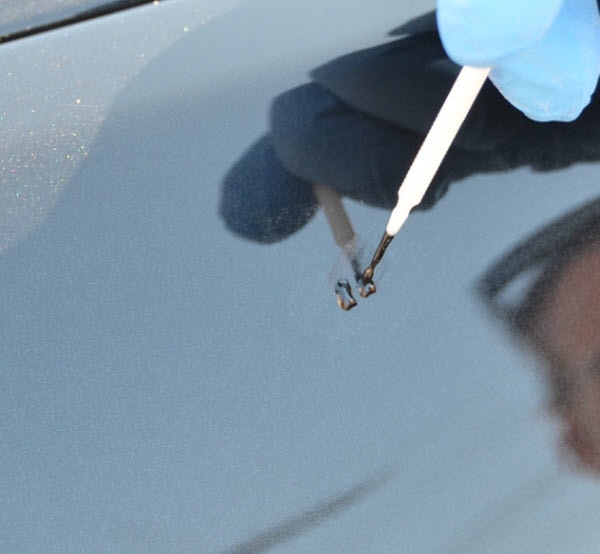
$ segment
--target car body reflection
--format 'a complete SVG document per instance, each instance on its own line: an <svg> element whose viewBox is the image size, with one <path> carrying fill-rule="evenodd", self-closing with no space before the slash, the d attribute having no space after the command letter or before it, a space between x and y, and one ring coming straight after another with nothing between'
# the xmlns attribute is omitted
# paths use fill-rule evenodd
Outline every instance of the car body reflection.
<svg viewBox="0 0 600 554"><path fill-rule="evenodd" d="M595 200L554 222L521 243L499 261L482 279L480 289L484 298L493 310L515 335L530 346L544 365L543 371L548 381L550 409L558 416L564 429L563 443L583 468L600 473L600 363L599 343L600 315L598 277L600 273L600 200ZM518 301L515 297L514 282L521 281Z"/></svg>

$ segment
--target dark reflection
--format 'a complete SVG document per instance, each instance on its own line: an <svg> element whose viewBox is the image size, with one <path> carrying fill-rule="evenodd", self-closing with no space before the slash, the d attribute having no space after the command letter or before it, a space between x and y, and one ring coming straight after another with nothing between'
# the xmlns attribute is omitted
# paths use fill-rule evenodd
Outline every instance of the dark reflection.
<svg viewBox="0 0 600 554"><path fill-rule="evenodd" d="M248 239L260 242L272 242L284 239L306 224L319 208L313 189L315 185L327 185L342 195L371 205L390 209L395 204L397 189L459 70L446 56L437 32L434 14L430 13L411 21L391 32L403 37L379 46L343 56L312 70L310 82L281 94L272 101L268 134L258 139L231 168L223 182L220 211L230 230ZM596 97L576 122L568 123L540 123L529 120L505 100L488 81L484 87L419 208L430 209L444 194L451 183L480 172L503 171L526 165L539 172L565 167L577 161L593 160L600 157L598 118L600 105Z"/></svg>
<svg viewBox="0 0 600 554"><path fill-rule="evenodd" d="M155 0L114 0L110 1L94 0L72 0L65 2L60 2L58 6L34 6L25 2L12 2L13 5L5 6L4 19L0 24L0 43L5 43L77 24L93 19L151 3Z"/></svg>
<svg viewBox="0 0 600 554"><path fill-rule="evenodd" d="M516 337L532 348L541 362L548 387L550 408L560 421L563 432L562 442L566 451L578 466L600 475L600 198L561 218L525 240L496 263L480 281L480 290L487 304Z"/></svg>
<svg viewBox="0 0 600 554"><path fill-rule="evenodd" d="M332 518L353 507L359 502L385 485L393 476L393 471L386 471L358 484L338 495L310 508L303 513L285 520L271 528L266 530L227 550L222 554L258 554L266 552L295 538L326 522Z"/></svg>

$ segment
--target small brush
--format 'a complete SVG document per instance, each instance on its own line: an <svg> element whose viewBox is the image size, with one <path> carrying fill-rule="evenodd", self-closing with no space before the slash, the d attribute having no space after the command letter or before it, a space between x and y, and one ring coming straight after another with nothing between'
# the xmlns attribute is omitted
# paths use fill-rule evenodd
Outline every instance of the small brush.
<svg viewBox="0 0 600 554"><path fill-rule="evenodd" d="M361 274L361 281L365 284L372 283L374 272L392 240L406 221L411 210L420 203L443 159L490 72L490 67L478 68L463 66L437 115L415 158L398 190L398 198L397 203L390 216L384 233L368 266Z"/></svg>

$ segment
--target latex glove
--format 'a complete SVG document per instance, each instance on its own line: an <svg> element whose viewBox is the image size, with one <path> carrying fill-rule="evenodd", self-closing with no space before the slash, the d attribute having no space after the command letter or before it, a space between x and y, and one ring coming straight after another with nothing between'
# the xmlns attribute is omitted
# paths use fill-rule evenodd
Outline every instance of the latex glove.
<svg viewBox="0 0 600 554"><path fill-rule="evenodd" d="M597 84L600 68L600 19L596 0L520 0L516 2L505 0L438 0L437 11L438 26L443 45L451 59L460 65L491 66L490 78L503 95L516 107L532 119L539 121L573 121L588 104Z"/></svg>

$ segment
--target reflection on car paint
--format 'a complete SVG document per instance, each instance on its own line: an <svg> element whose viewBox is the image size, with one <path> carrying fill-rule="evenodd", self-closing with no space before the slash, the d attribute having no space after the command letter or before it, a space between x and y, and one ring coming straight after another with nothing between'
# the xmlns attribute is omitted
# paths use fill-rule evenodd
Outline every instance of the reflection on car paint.
<svg viewBox="0 0 600 554"><path fill-rule="evenodd" d="M341 249L344 256L349 263L361 297L366 298L377 291L376 287L371 278L365 280L365 273L362 272L357 245L357 238L349 217L343 205L340 195L329 187L318 185L314 187L315 195L324 212L336 243ZM352 287L348 279L341 278L336 280L334 290L337 297L338 304L345 312L358 305L353 295Z"/></svg>
<svg viewBox="0 0 600 554"><path fill-rule="evenodd" d="M524 240L496 262L479 281L478 290L487 306L520 343L532 350L540 362L547 387L551 412L561 423L562 438L561 443L569 458L579 467L600 475L600 349L600 285L597 278L600 273L600 199L596 199L553 222Z"/></svg>
<svg viewBox="0 0 600 554"><path fill-rule="evenodd" d="M268 551L289 541L301 535L326 522L330 519L353 507L358 503L384 486L394 477L395 470L382 471L366 480L355 485L347 490L312 507L297 516L293 516L231 548L221 554L257 554Z"/></svg>

